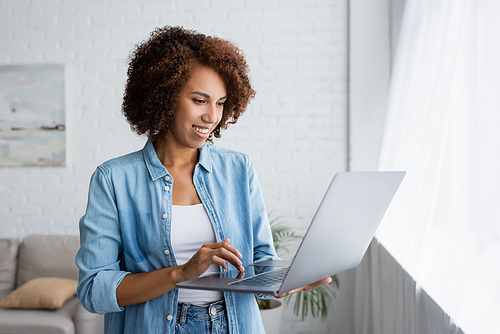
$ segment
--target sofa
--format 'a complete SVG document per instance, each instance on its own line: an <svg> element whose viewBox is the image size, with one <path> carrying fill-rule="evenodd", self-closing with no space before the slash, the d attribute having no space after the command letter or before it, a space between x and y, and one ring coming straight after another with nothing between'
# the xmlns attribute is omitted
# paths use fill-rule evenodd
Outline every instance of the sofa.
<svg viewBox="0 0 500 334"><path fill-rule="evenodd" d="M0 307L0 333L27 333L90 334L103 333L104 327L104 319L102 315L93 314L84 309L75 294L78 277L78 269L75 264L75 256L79 247L79 236L62 236L32 235L26 237L21 242L17 239L0 239L0 306L13 300L18 296L17 301L21 300L24 308ZM25 290L29 285L32 290Z"/></svg>

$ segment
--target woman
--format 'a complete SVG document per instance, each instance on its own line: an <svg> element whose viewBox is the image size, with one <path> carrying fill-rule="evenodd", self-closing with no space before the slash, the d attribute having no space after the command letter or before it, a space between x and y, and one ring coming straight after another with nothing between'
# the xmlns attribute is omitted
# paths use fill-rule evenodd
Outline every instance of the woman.
<svg viewBox="0 0 500 334"><path fill-rule="evenodd" d="M86 213L80 221L81 247L75 260L81 272L77 295L88 311L105 314L106 333L264 333L259 311L252 294L175 289L175 284L205 274L229 268L244 270L243 265L258 261L276 258L266 211L254 167L247 155L209 145L215 137L220 137L221 130L236 122L255 93L250 84L247 64L241 52L229 42L176 27L157 28L148 40L138 45L131 56L122 110L134 131L149 138L142 150L106 162L97 168L91 179Z"/></svg>

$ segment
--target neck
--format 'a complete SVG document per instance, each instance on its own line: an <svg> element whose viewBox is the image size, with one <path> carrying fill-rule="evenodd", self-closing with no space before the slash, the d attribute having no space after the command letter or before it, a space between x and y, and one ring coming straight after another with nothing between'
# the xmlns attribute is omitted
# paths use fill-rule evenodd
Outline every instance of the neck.
<svg viewBox="0 0 500 334"><path fill-rule="evenodd" d="M177 142L174 140L169 140L168 136L164 139L158 140L154 143L154 147L157 155L161 163L166 167L184 166L185 165L191 164L195 165L198 161L198 149L177 145Z"/></svg>

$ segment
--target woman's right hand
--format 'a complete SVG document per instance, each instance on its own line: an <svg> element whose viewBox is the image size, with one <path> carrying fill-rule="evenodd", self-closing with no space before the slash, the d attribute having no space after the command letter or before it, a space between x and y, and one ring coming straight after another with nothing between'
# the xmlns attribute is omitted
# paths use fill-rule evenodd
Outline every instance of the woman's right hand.
<svg viewBox="0 0 500 334"><path fill-rule="evenodd" d="M230 245L230 239L226 239L219 243L204 244L188 262L180 266L182 269L182 280L188 280L197 278L207 271L212 264L217 264L221 266L225 269L228 269L227 262L231 263L234 267L243 272L244 268L240 259L243 257L237 249Z"/></svg>
<svg viewBox="0 0 500 334"><path fill-rule="evenodd" d="M214 263L220 265L225 269L229 268L226 261L230 263L243 272L244 269L240 260L241 256L237 249L230 245L230 240L226 239L220 243L204 244L198 251L189 261L184 264L179 266L169 267L142 273L127 274L119 285L116 291L116 297L119 306L125 306L144 302L158 297L174 289L176 283L196 278L203 274Z"/></svg>

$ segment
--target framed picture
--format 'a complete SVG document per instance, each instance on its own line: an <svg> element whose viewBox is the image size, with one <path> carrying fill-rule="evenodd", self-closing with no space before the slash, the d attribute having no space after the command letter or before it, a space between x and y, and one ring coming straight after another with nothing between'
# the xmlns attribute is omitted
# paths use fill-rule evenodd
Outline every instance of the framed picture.
<svg viewBox="0 0 500 334"><path fill-rule="evenodd" d="M47 65L14 65L0 66L0 166L18 167L23 166L66 166L65 121L65 64L49 64Z"/></svg>

